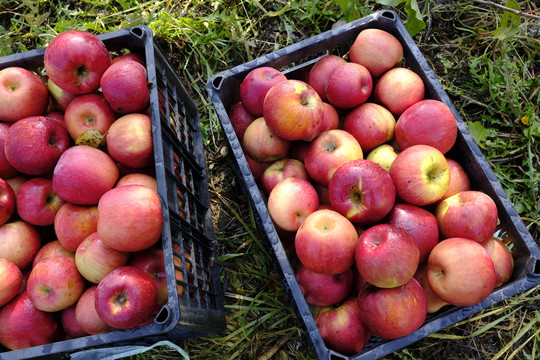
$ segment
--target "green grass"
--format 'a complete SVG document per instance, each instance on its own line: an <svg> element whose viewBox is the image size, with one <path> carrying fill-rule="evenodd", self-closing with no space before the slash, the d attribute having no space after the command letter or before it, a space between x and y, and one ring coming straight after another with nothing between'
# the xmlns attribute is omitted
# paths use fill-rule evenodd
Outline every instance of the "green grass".
<svg viewBox="0 0 540 360"><path fill-rule="evenodd" d="M97 0L73 1L4 1L0 2L0 56L45 46L57 33L72 29L81 29L99 33L140 24L148 25L198 103L204 137L214 224L218 245L221 250L222 278L224 282L227 329L223 334L178 342L195 359L310 359L312 355L269 255L257 231L252 214L229 168L227 150L216 113L206 95L205 81L213 74L240 64L331 28L334 24L366 15L388 3L404 18L413 15L416 41L459 111L536 242L539 243L540 121L539 116L540 32L539 19L505 12L494 6L473 1L375 1L357 2L335 1L257 1L235 0L209 1L141 1L129 0L105 2ZM533 289L501 303L390 355L386 359L422 359L471 358L532 359L540 357L540 329L539 289ZM534 1L511 1L500 3L511 8L519 6L529 15L540 17L540 10ZM174 358L177 354L164 347L133 358Z"/></svg>

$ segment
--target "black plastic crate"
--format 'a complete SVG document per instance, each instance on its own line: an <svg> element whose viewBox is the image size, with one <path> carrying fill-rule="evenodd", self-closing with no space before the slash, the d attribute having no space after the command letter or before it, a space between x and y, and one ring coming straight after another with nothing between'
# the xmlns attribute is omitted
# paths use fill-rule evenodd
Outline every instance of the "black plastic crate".
<svg viewBox="0 0 540 360"><path fill-rule="evenodd" d="M461 118L424 57L407 31L396 12L389 10L379 12L294 44L272 53L215 75L208 80L207 89L227 138L230 151L232 168L241 181L243 188L257 216L257 226L273 259L297 316L307 333L308 340L319 359L376 359L395 351L468 317L492 305L540 284L540 250L526 228L486 159L470 134L466 124ZM450 307L427 318L423 326L407 336L393 340L372 339L361 352L349 357L327 348L317 328L309 305L306 301L296 280L293 267L294 259L289 259L280 240L266 207L265 203L248 165L239 141L227 115L227 110L239 100L239 86L248 72L257 67L270 66L282 71L288 77L306 81L310 69L317 59L327 54L344 56L360 31L367 28L378 28L389 32L398 38L403 46L406 65L421 76L425 84L427 98L440 100L450 107L456 119L458 127L458 137L455 145L448 155L462 164L471 180L471 188L485 192L496 201L503 232L512 239L515 265L513 277L507 284L498 288L483 302L470 307Z"/></svg>
<svg viewBox="0 0 540 360"><path fill-rule="evenodd" d="M151 344L163 339L176 340L217 333L225 329L225 318L223 291L217 259L217 247L214 238L203 146L197 106L184 87L159 46L154 40L152 30L144 25L98 35L110 51L120 54L125 50L142 54L146 61L150 98L156 179L162 207L163 221L161 244L164 254L168 294L168 300L151 324L126 330L120 330L98 335L92 335L14 351L8 351L0 345L0 360L41 357L68 358L70 353L90 348L114 346L118 345ZM0 69L12 66L17 66L36 71L43 71L43 59L45 48L30 51L0 58ZM177 286L184 290L179 292Z"/></svg>

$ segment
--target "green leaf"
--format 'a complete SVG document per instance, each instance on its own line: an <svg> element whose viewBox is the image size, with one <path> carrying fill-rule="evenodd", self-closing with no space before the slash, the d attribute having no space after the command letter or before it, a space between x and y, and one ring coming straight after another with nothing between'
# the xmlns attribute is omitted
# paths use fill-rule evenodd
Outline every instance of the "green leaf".
<svg viewBox="0 0 540 360"><path fill-rule="evenodd" d="M405 2L404 10L408 15L406 20L404 23L406 28L411 36L415 36L419 31L423 30L426 26L423 17L416 0L376 0L376 2L382 5L395 7Z"/></svg>
<svg viewBox="0 0 540 360"><path fill-rule="evenodd" d="M494 135L495 131L491 129L486 129L480 122L476 121L477 122L472 122L468 124L468 127L469 131L475 140L478 145L482 148L484 148L484 146L488 138L489 137Z"/></svg>
<svg viewBox="0 0 540 360"><path fill-rule="evenodd" d="M334 0L335 3L339 5L344 14L345 20L348 22L350 22L360 18L360 13L357 8L356 6L356 2L355 1L343 0Z"/></svg>
<svg viewBox="0 0 540 360"><path fill-rule="evenodd" d="M492 35L500 40L504 40L510 38L519 33L520 17L519 15L512 13L508 11L503 11L503 15L501 19L501 25L497 29L493 31ZM519 6L515 0L509 0L506 5L506 7L517 10L520 10Z"/></svg>

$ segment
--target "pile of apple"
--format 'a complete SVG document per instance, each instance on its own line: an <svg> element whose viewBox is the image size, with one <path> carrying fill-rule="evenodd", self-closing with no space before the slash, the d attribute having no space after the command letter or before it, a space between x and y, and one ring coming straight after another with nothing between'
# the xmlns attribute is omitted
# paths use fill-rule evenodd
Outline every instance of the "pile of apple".
<svg viewBox="0 0 540 360"><path fill-rule="evenodd" d="M514 264L512 254L504 241L494 236L499 223L496 203L485 193L472 189L470 179L459 162L446 156L457 139L457 124L452 112L443 102L425 97L425 86L420 76L404 65L402 44L392 34L378 29L366 29L360 32L345 57L329 54L318 59L304 80L290 79L272 67L255 68L244 77L239 89L240 101L231 107L228 113L255 179L266 196L268 211L290 257L297 260L296 276L307 302L314 305L313 315L322 337L329 348L347 354L359 352L373 335L387 340L403 337L419 328L431 314L446 306L467 306L479 303L511 278Z"/></svg>
<svg viewBox="0 0 540 360"><path fill-rule="evenodd" d="M7 67L0 72L0 345L11 350L40 345L60 340L130 328L152 322L156 312L168 301L166 285L163 252L159 246L163 220L160 199L155 178L148 84L144 59L139 53L118 54L110 52L98 37L85 31L67 31L56 36L45 50L43 63L46 74L37 73L21 67Z"/></svg>

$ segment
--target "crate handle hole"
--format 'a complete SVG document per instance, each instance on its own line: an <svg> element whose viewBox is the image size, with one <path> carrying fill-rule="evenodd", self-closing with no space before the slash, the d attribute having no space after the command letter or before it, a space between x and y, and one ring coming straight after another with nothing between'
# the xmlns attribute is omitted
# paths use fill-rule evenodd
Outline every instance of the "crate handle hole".
<svg viewBox="0 0 540 360"><path fill-rule="evenodd" d="M535 262L534 269L533 268L533 273L537 275L540 275L540 261L538 258Z"/></svg>
<svg viewBox="0 0 540 360"><path fill-rule="evenodd" d="M212 82L212 85L214 88L219 90L223 81L223 77L222 76L218 76L214 78Z"/></svg>
<svg viewBox="0 0 540 360"><path fill-rule="evenodd" d="M138 38L143 39L145 38L146 32L140 27L134 27L131 29L131 33L138 37Z"/></svg>
<svg viewBox="0 0 540 360"><path fill-rule="evenodd" d="M160 311L156 317L155 316L155 321L159 323L164 323L168 320L170 313L169 315L169 310L166 305Z"/></svg>
<svg viewBox="0 0 540 360"><path fill-rule="evenodd" d="M391 11L383 11L381 15L386 18L391 20L395 20L395 13Z"/></svg>

